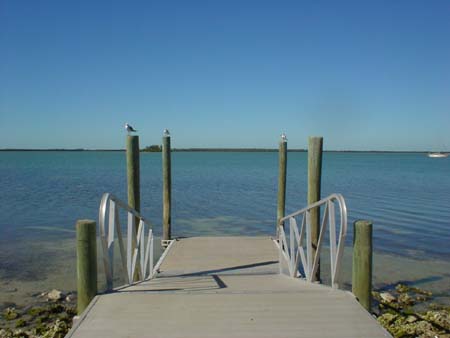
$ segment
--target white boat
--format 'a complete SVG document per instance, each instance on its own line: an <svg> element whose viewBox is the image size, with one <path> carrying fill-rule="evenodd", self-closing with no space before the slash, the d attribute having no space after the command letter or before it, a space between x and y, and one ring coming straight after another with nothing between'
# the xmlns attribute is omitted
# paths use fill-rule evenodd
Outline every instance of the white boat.
<svg viewBox="0 0 450 338"><path fill-rule="evenodd" d="M449 156L449 154L447 153L435 152L431 152L433 153L428 153L428 157L433 158L445 158Z"/></svg>

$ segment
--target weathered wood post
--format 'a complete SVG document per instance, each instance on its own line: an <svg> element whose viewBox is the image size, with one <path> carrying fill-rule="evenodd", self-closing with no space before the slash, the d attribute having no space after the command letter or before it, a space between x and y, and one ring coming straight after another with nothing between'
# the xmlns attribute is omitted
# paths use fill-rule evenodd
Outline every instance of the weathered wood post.
<svg viewBox="0 0 450 338"><path fill-rule="evenodd" d="M162 140L162 159L163 181L163 235L162 242L163 246L167 246L168 242L171 238L171 148L170 135L169 131L165 128Z"/></svg>
<svg viewBox="0 0 450 338"><path fill-rule="evenodd" d="M127 169L127 179L128 201L128 205L132 208L139 212L140 212L140 161L139 138L137 135L127 135L126 149ZM136 234L139 223L139 219L135 216L134 222L133 233ZM140 268L138 262L133 279L137 281L139 276ZM136 246L136 242L133 235L132 244L133 250ZM138 255L137 261L139 261L139 257Z"/></svg>
<svg viewBox="0 0 450 338"><path fill-rule="evenodd" d="M321 190L322 159L323 143L323 137L309 137L308 156L308 190L307 201L308 205L312 204L320 200ZM310 212L311 219L312 257L315 257L318 241L320 229L320 212L319 208L315 208ZM320 260L319 263L316 274L313 278L313 281L320 281Z"/></svg>
<svg viewBox="0 0 450 338"><path fill-rule="evenodd" d="M77 311L80 315L86 308L97 293L97 262L96 227L96 222L92 220L78 220L76 224L77 254Z"/></svg>
<svg viewBox="0 0 450 338"><path fill-rule="evenodd" d="M140 178L139 145L139 137L135 135L127 135L126 149L127 169L128 202L129 206L140 212ZM135 224L136 228L139 224Z"/></svg>
<svg viewBox="0 0 450 338"><path fill-rule="evenodd" d="M286 185L287 159L287 139L284 133L281 135L281 139L279 143L279 165L278 188L277 211L277 235L278 233L278 228L281 217L282 219L285 215L285 207Z"/></svg>
<svg viewBox="0 0 450 338"><path fill-rule="evenodd" d="M372 222L364 220L359 220L354 222L353 245L352 281L352 291L353 293L364 308L369 312L371 308L372 275L372 229L373 227Z"/></svg>

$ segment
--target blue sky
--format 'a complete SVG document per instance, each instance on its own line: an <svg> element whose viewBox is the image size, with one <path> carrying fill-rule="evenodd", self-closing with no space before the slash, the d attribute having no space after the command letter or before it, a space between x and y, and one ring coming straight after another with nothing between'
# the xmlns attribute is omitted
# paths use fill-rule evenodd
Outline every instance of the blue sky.
<svg viewBox="0 0 450 338"><path fill-rule="evenodd" d="M174 147L276 147L281 131L287 132L290 148L306 148L308 135L323 135L325 149L384 150L450 150L450 1L251 1L122 1L30 1L0 0L0 148L123 148L125 135L123 124L127 121L138 129L142 146L159 143L164 128L170 128Z"/></svg>

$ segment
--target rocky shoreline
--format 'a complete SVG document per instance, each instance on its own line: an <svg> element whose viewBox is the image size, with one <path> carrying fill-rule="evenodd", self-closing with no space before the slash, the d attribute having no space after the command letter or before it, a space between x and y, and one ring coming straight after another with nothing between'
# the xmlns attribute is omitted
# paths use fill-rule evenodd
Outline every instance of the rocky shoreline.
<svg viewBox="0 0 450 338"><path fill-rule="evenodd" d="M373 314L381 325L385 328L396 338L411 338L415 337L426 338L450 338L450 306L432 303L433 296L431 292L402 284L397 284L395 289L384 291L373 291ZM36 295L36 303L23 307L18 307L14 304L5 304L0 317L0 338L63 338L71 328L76 311L76 292L65 293L58 290L51 291Z"/></svg>
<svg viewBox="0 0 450 338"><path fill-rule="evenodd" d="M397 284L394 290L382 291L384 292L375 291L372 293L374 301L373 308L378 321L394 338L412 338L416 337L425 338L450 338L450 306L446 305L438 304L432 302L432 293L428 291L423 290L403 284Z"/></svg>
<svg viewBox="0 0 450 338"><path fill-rule="evenodd" d="M0 338L63 338L71 328L74 316L76 315L76 294L72 292L65 293L58 290L51 290L51 291L36 295L36 302L24 307L18 307L14 304L7 304L7 307L3 309L0 318Z"/></svg>

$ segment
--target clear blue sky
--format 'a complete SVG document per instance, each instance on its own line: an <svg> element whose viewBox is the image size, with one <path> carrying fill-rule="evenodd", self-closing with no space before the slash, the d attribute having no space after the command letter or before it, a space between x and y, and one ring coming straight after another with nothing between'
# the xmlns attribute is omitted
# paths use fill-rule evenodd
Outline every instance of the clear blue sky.
<svg viewBox="0 0 450 338"><path fill-rule="evenodd" d="M287 132L290 148L306 147L308 135L323 135L325 149L437 150L450 148L450 0L414 1L262 1L258 0L222 1L32 1L0 0L0 148L20 147L27 148L124 148L123 123L128 122L138 129L142 146L159 143L163 128L170 128L174 147L276 147L281 131Z"/></svg>

